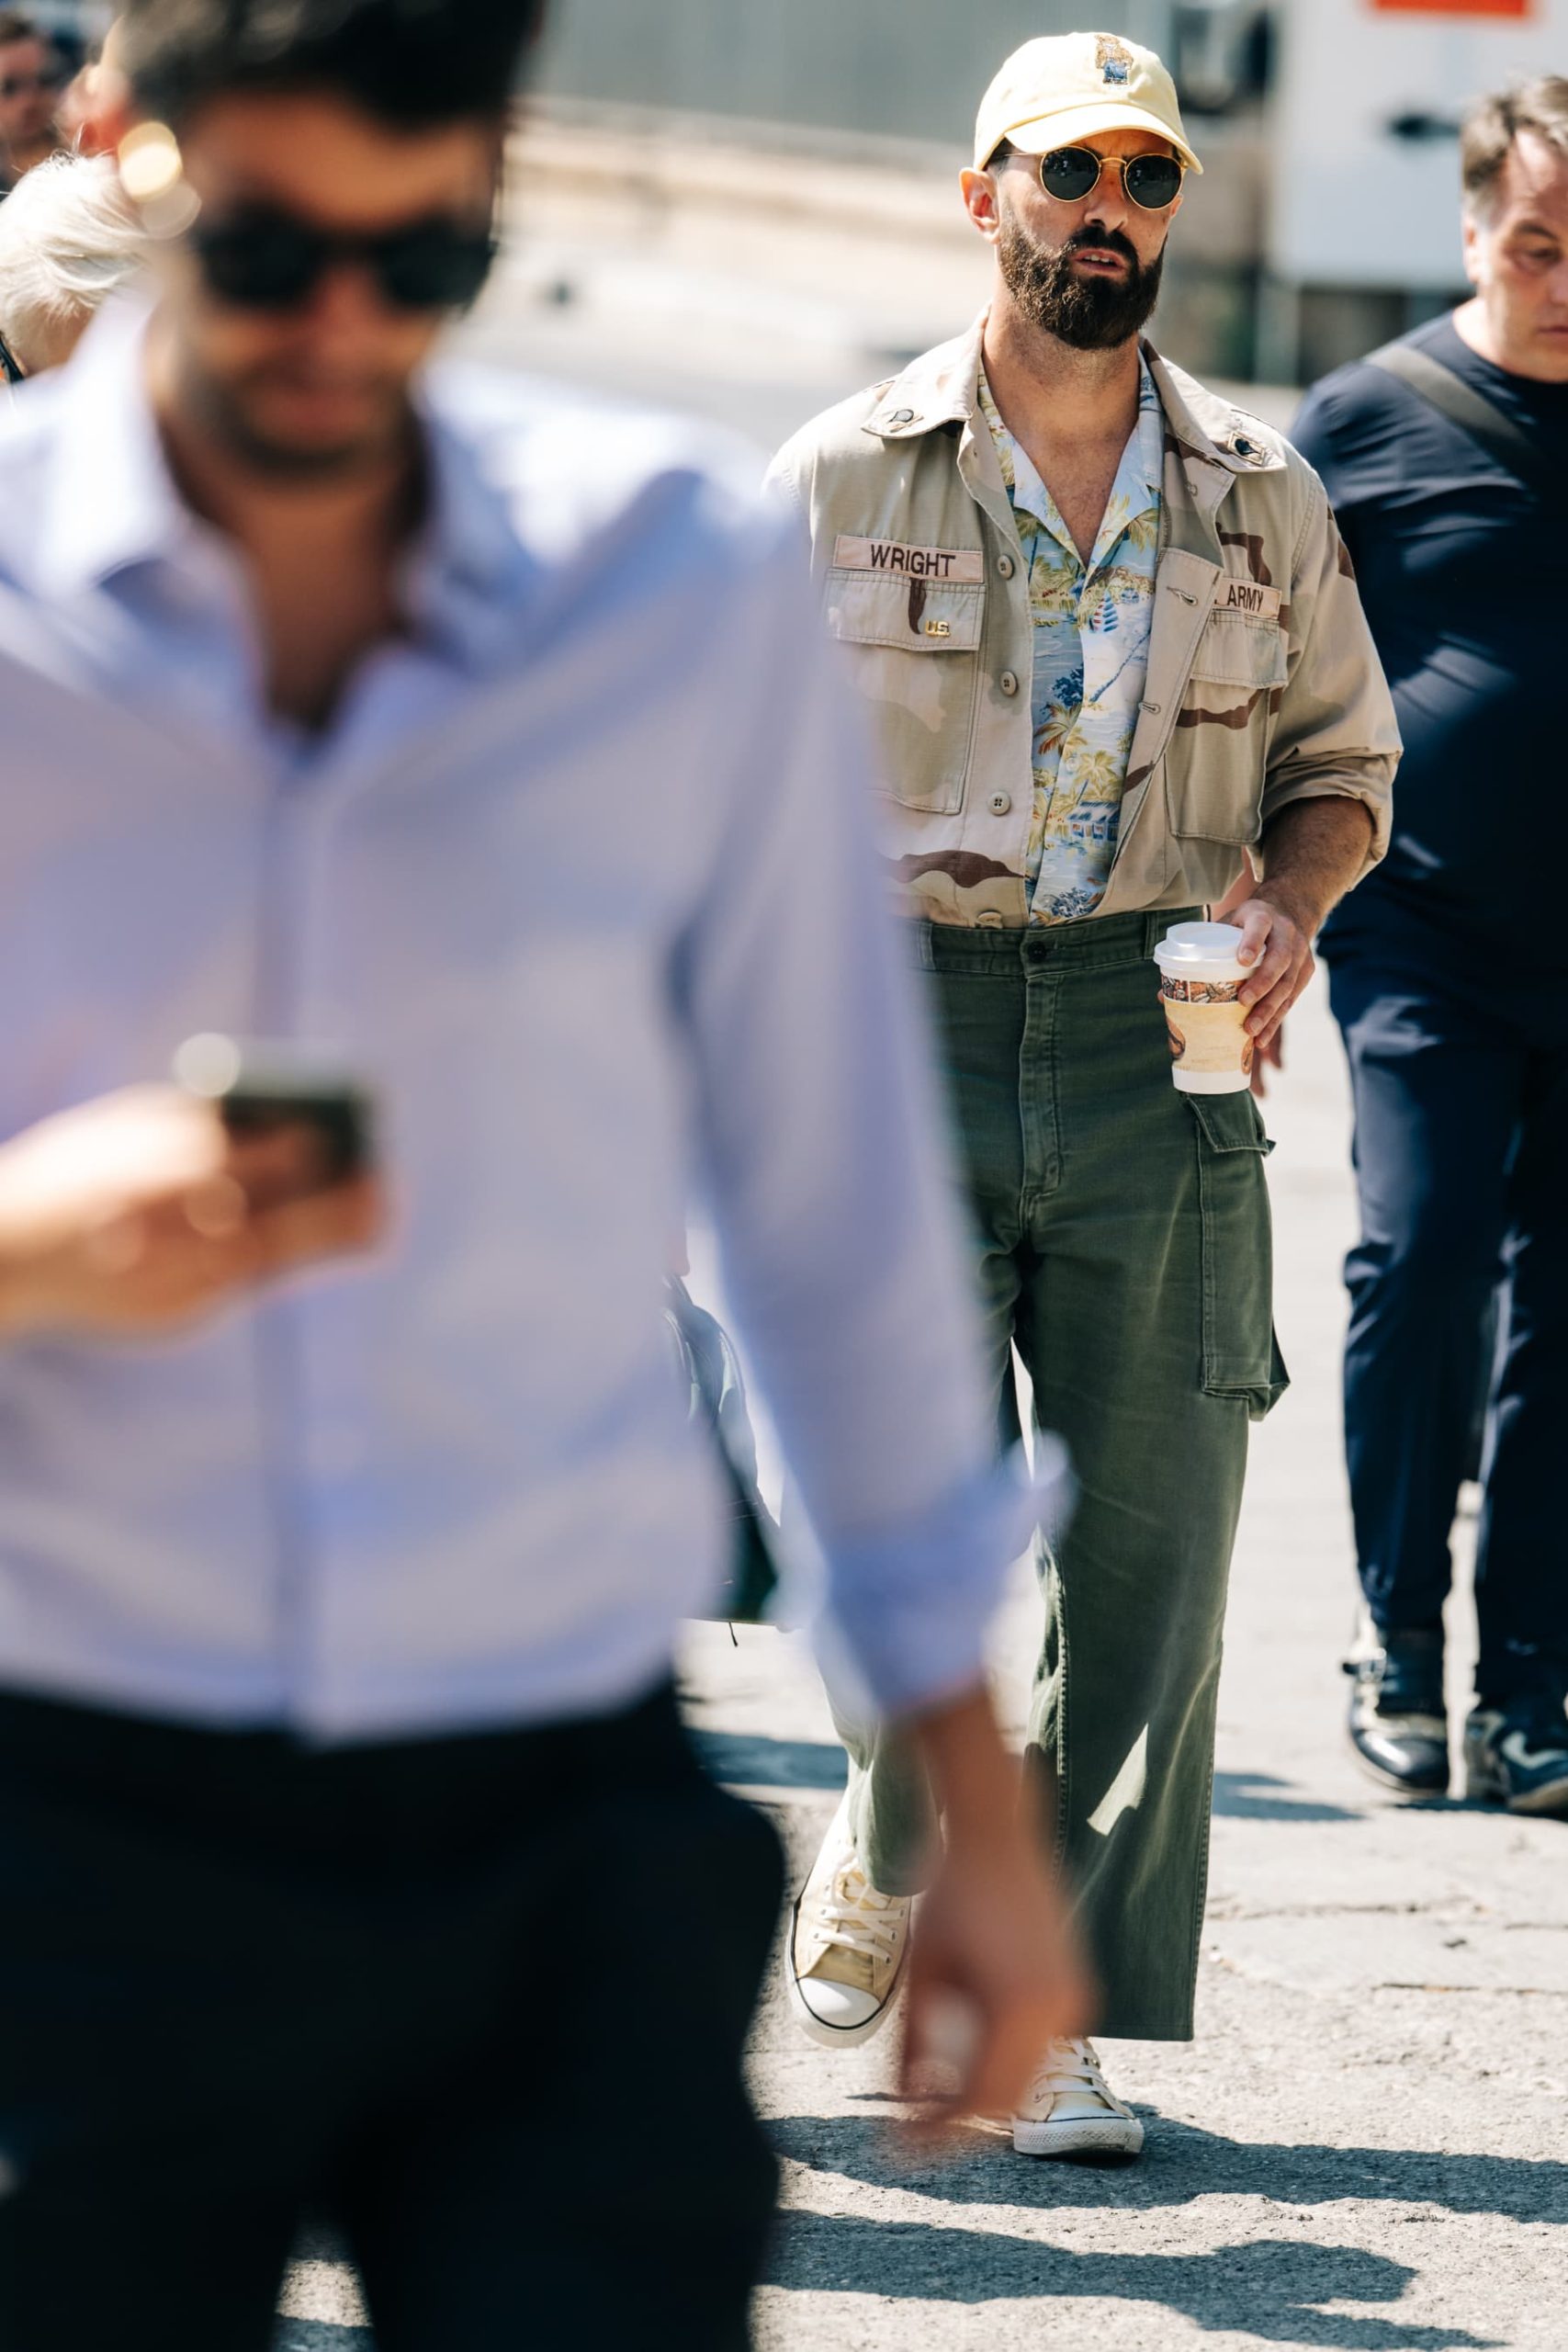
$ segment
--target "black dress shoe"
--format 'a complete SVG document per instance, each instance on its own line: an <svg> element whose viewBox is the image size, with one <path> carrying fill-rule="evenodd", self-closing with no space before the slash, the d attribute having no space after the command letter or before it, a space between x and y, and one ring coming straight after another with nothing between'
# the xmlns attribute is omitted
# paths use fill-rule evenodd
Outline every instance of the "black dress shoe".
<svg viewBox="0 0 1568 2352"><path fill-rule="evenodd" d="M1513 1813L1568 1818L1568 1715L1561 1700L1540 1695L1499 1708L1477 1707L1468 1718L1465 1736L1466 1790L1470 1799L1503 1804Z"/></svg>
<svg viewBox="0 0 1568 2352"><path fill-rule="evenodd" d="M1380 1632L1365 1618L1355 1653L1345 1661L1345 1671L1353 1678L1348 1732L1359 1763L1385 1788L1410 1798L1446 1795L1450 1782L1448 1728L1443 1692L1443 1639L1440 1632Z"/></svg>

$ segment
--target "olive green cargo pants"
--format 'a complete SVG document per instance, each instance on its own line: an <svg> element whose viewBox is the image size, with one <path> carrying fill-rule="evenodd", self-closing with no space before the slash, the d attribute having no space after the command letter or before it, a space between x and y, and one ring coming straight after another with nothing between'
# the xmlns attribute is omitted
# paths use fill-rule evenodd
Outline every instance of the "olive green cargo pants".
<svg viewBox="0 0 1568 2352"><path fill-rule="evenodd" d="M1151 952L1168 927L1201 910L1092 919L1025 932L916 925L917 952L933 984L938 1034L970 1197L1000 1427L1016 1430L1010 1353L1015 1345L1032 1383L1036 1420L1068 1442L1079 1493L1056 1558L1043 1560L1047 1620L1029 1721L1029 1759L1055 1788L1055 1834L1102 1993L1100 2030L1113 2036L1189 2039L1206 1879L1215 1709L1227 1577L1244 1481L1249 1417L1260 1419L1285 1385L1272 1334L1270 1237L1262 1121L1249 1093L1190 1098L1175 1091ZM892 1894L918 1888L933 1842L931 1799L919 1766L897 1737L858 1738L847 1726L855 1844L874 1885Z"/></svg>

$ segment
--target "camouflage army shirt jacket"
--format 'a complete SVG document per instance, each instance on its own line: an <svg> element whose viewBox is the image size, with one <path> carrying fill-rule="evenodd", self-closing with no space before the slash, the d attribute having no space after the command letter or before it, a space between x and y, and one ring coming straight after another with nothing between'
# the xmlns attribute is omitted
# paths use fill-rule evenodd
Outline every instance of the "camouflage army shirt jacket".
<svg viewBox="0 0 1568 2352"><path fill-rule="evenodd" d="M1163 462L1145 678L1118 789L1109 866L1086 883L1096 915L1203 904L1221 899L1239 874L1244 849L1262 870L1268 827L1285 806L1317 796L1359 798L1373 819L1368 866L1383 854L1399 740L1393 711L1342 543L1318 478L1281 436L1168 366L1145 344L1144 358L1163 414ZM980 396L982 322L894 379L829 411L784 446L772 475L807 520L826 621L876 720L887 816L884 843L910 911L942 923L1017 927L1084 910L1035 902L1041 857L1031 569Z"/></svg>

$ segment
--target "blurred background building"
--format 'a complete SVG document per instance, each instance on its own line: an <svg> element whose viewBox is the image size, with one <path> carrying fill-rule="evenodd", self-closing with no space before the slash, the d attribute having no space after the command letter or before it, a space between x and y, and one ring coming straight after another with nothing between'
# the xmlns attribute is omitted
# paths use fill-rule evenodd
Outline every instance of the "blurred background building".
<svg viewBox="0 0 1568 2352"><path fill-rule="evenodd" d="M960 210L956 189L980 90L1009 50L1031 36L1093 26L1155 45L1173 66L1206 175L1190 187L1155 334L1171 356L1211 379L1280 388L1254 403L1284 419L1293 388L1451 305L1463 292L1458 220L1458 124L1473 97L1516 76L1568 70L1568 0L553 0L554 19L512 175L518 255L471 337L495 359L564 371L588 383L707 411L769 444L820 406L964 326L985 297L987 257ZM30 12L73 50L108 22L113 0L30 0Z"/></svg>
<svg viewBox="0 0 1568 2352"><path fill-rule="evenodd" d="M878 293L868 349L893 357L962 323L982 278L953 189L980 88L1009 49L1032 35L1092 24L1156 46L1174 66L1207 174L1190 192L1157 333L1173 356L1213 376L1299 384L1450 304L1462 289L1457 220L1457 126L1468 102L1518 74L1568 70L1567 0L562 0L540 82L543 180L570 167L583 202L641 206L635 238L650 265L693 252L705 211L727 221L729 260L746 269L741 243L814 211L841 243L866 247L865 283Z"/></svg>

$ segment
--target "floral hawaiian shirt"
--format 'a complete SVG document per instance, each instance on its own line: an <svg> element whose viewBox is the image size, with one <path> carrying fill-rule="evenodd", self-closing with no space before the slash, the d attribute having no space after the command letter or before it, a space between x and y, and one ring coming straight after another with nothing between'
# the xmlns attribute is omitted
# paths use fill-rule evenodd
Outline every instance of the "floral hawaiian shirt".
<svg viewBox="0 0 1568 2352"><path fill-rule="evenodd" d="M1054 922L1090 914L1104 895L1115 850L1131 745L1146 678L1158 544L1164 432L1162 409L1149 368L1141 359L1139 408L1087 568L1055 503L1032 461L1002 422L982 372L978 399L992 433L1028 571L1034 647L1032 672L1032 814L1028 850L1032 922Z"/></svg>

